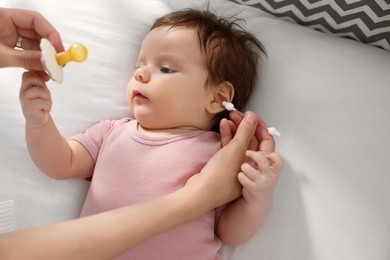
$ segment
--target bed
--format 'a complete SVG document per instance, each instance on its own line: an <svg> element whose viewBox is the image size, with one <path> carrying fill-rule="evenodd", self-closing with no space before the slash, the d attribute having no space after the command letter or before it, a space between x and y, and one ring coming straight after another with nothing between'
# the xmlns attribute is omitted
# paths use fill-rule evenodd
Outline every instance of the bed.
<svg viewBox="0 0 390 260"><path fill-rule="evenodd" d="M325 26L313 25L313 21L326 13L320 5L329 1L295 1L296 6L281 6L284 1L244 1L210 0L210 10L222 16L236 16L245 20L244 26L262 41L268 53L259 67L260 74L256 90L247 108L259 114L268 125L277 127L282 134L277 140L277 151L285 159L285 167L275 192L271 208L264 226L252 239L239 247L222 247L224 259L233 260L346 260L385 260L390 259L390 202L390 138L388 133L390 126L390 38L389 34L390 8L388 1L375 1L384 13L376 18L381 28L366 27L368 35L381 34L382 38L359 37L363 31L354 35ZM80 132L99 120L127 116L128 110L124 97L125 88L131 74L140 43L155 18L170 11L187 7L206 8L209 1L150 0L146 1L114 1L94 0L88 1L2 0L0 6L38 10L61 32L65 48L76 42L82 42L89 50L89 57L85 63L69 63L64 70L64 82L61 86L53 82L49 83L54 102L52 114L58 126L67 137ZM24 122L18 98L22 69L10 68L0 70L0 122L0 232L27 228L78 217L89 184L82 180L53 180L40 173L29 158L24 139ZM302 14L308 14L310 5L320 11L312 20L299 21L298 9L303 5L306 9ZM358 14L363 11L373 15L367 5L356 6L357 1L344 2L358 7ZM357 17L351 23L362 24ZM346 11L348 16L353 14L351 9ZM341 24L329 22L328 26Z"/></svg>

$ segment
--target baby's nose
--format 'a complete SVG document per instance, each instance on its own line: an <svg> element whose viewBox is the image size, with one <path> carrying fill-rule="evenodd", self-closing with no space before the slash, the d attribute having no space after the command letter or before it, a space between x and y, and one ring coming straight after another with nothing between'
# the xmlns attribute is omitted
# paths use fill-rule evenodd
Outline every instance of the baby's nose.
<svg viewBox="0 0 390 260"><path fill-rule="evenodd" d="M134 73L134 77L136 80L137 81L143 82L144 83L149 81L150 79L150 73L146 70L148 69L141 67L143 68L137 68L135 72Z"/></svg>

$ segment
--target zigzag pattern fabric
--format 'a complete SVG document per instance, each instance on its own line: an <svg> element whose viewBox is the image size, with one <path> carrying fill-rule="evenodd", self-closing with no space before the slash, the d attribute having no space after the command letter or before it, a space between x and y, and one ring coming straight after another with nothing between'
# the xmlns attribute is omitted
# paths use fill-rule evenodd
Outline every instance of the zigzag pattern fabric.
<svg viewBox="0 0 390 260"><path fill-rule="evenodd" d="M233 0L233 1L260 9L273 15L329 34L352 39L368 44L382 48L390 51L390 0Z"/></svg>

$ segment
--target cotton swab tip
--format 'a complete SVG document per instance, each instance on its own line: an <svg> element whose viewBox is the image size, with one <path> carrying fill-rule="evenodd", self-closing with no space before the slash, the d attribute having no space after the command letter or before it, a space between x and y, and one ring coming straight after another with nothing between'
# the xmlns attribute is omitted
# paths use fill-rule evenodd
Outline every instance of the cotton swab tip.
<svg viewBox="0 0 390 260"><path fill-rule="evenodd" d="M235 108L233 103L226 101L222 101L222 105L224 106L226 110L231 111L237 111L239 113L243 115L243 113L239 111ZM281 135L281 133L274 127L271 127L267 128L268 133L274 137L280 137ZM263 127L266 128L266 126Z"/></svg>
<svg viewBox="0 0 390 260"><path fill-rule="evenodd" d="M280 137L281 135L281 133L274 127L270 127L268 128L267 129L269 134L273 136L274 137Z"/></svg>
<svg viewBox="0 0 390 260"><path fill-rule="evenodd" d="M234 106L231 102L223 101L222 104L225 108L226 110L231 111L236 110Z"/></svg>

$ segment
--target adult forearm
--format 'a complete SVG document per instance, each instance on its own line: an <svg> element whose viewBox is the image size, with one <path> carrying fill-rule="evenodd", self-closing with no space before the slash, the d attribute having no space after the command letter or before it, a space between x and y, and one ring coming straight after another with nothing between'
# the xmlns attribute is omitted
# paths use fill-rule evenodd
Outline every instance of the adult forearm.
<svg viewBox="0 0 390 260"><path fill-rule="evenodd" d="M140 243L156 235L199 216L209 210L213 208L226 203L238 197L240 193L240 186L237 181L237 173L243 160L243 155L254 132L255 124L247 118L246 123L240 125L233 140L210 159L208 163L202 170L199 176L193 180L182 189L155 200L110 211L88 217L32 229L4 234L0 235L0 259L51 259L111 259Z"/></svg>
<svg viewBox="0 0 390 260"><path fill-rule="evenodd" d="M11 259L38 259L42 260L49 259L83 259L112 259L138 244L160 233L194 218L208 210L207 206L202 206L201 199L194 199L202 192L198 190L185 188L178 191L152 201L122 208L83 218L36 228L15 232L0 235L0 259L6 260Z"/></svg>

